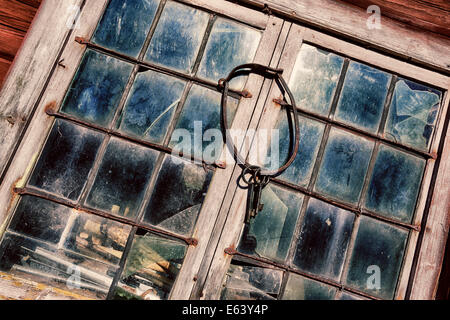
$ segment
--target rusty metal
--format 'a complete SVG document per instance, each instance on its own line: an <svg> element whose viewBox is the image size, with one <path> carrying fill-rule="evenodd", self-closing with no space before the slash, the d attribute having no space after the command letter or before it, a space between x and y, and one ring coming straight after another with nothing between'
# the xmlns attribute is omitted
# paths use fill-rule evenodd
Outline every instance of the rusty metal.
<svg viewBox="0 0 450 320"><path fill-rule="evenodd" d="M297 107L298 113L304 115L314 118L318 119L330 125L345 129L360 136L363 136L374 141L378 141L398 148L408 152L417 154L421 156L426 159L436 159L437 157L436 153L431 153L425 152L421 150L401 144L395 141L390 140L381 135L374 134L357 128L350 125L333 120L325 116L320 115L301 109ZM274 98L273 102L279 105L287 108L292 109L292 105L282 100Z"/></svg>
<svg viewBox="0 0 450 320"><path fill-rule="evenodd" d="M265 258L259 257L254 256L242 253L238 251L232 246L225 249L224 250L225 253L231 256L239 256L251 261L254 261L268 265L293 273L297 274L310 279L324 283L342 290L348 291L374 300L382 300L379 298L353 288L345 286L345 285L338 282L333 281L323 277L304 272L291 267L284 264L275 262Z"/></svg>
<svg viewBox="0 0 450 320"><path fill-rule="evenodd" d="M22 196L27 195L50 201L76 210L82 212L102 217L124 224L139 228L157 235L162 235L181 240L190 246L195 246L199 243L197 239L190 237L184 237L174 233L144 224L138 223L135 221L122 217L113 215L113 214L97 209L86 207L71 201L33 187L26 187L22 188L15 188L13 189L15 193Z"/></svg>
<svg viewBox="0 0 450 320"><path fill-rule="evenodd" d="M138 65L140 68L152 70L178 77L188 81L193 81L207 86L218 91L221 91L217 87L217 83L193 76L158 65L154 64L144 61L138 59L115 51L91 42L83 37L76 37L75 40L78 43L82 45L86 45L87 47L116 57L131 63ZM252 94L247 90L242 90L242 91L230 89L230 94L240 97L247 98L251 98Z"/></svg>
<svg viewBox="0 0 450 320"><path fill-rule="evenodd" d="M338 200L331 199L316 192L312 191L300 186L275 178L271 181L281 186L283 186L299 191L304 194L308 196L313 197L327 203L338 207L348 211L352 212L358 216L363 215L369 216L381 221L396 225L397 226L418 231L421 229L420 225L414 225L406 223L401 222L391 218L386 217L371 211L354 206Z"/></svg>
<svg viewBox="0 0 450 320"><path fill-rule="evenodd" d="M210 167L224 169L226 168L226 164L221 161L216 161L213 163L206 162L202 159L199 158L192 155L185 155L181 152L174 151L174 149L133 137L122 133L116 130L102 127L96 124L92 123L82 120L70 115L55 111L52 107L47 107L45 111L47 115L62 119L76 123L104 133L115 137L125 139L145 147L149 147L158 151L175 156L198 163L203 165L204 163L204 168L210 169Z"/></svg>

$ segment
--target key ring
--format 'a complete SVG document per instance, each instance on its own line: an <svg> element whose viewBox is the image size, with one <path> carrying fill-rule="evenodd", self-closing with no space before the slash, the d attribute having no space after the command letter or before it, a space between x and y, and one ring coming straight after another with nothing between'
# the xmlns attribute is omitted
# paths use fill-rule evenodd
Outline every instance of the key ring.
<svg viewBox="0 0 450 320"><path fill-rule="evenodd" d="M252 173L253 183L258 178L262 180L264 186L269 182L271 177L274 177L279 175L290 166L295 159L299 148L299 137L300 133L299 126L296 103L293 95L284 79L280 74L284 71L281 69L276 69L261 65L252 63L250 64L245 64L235 67L226 78L223 78L218 81L218 87L223 89L221 102L222 116L222 125L225 132L226 142L227 146L239 165L244 167L242 175L244 181L248 184L251 182L244 177L246 173ZM280 89L288 94L290 100L294 115L295 139L294 146L288 159L281 167L274 171L263 170L261 167L249 164L239 153L231 138L227 121L227 98L229 90L229 82L238 75L248 74L255 73L268 78L274 78Z"/></svg>

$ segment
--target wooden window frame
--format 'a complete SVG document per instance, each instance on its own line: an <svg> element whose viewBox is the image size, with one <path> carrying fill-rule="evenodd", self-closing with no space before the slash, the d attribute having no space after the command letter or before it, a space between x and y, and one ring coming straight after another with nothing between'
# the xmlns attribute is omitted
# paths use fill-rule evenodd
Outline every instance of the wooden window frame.
<svg viewBox="0 0 450 320"><path fill-rule="evenodd" d="M424 178L428 192L420 192L414 224L421 224L422 228L410 238L404 263L408 270L413 269L412 274L405 272L401 273L396 298L433 299L436 291L449 227L450 195L450 164L450 130L445 122L448 115L450 81L447 75L426 68L445 70L442 61L446 51L441 51L450 45L438 41L436 46L431 46L421 33L408 30L404 39L396 34L405 35L404 30L387 20L385 30L372 37L366 33L365 26L346 26L343 17L346 12L341 5L338 9L330 0L321 0L303 13L298 9L303 7L305 1L282 0L284 8L274 7L275 15L269 15L222 0L177 0L205 9L217 12L236 20L245 22L257 28L270 30L261 41L266 47L259 47L255 62L282 67L289 71L289 66L278 65L278 61L285 61L299 43L286 38L295 34L296 38L398 74L430 84L444 90L444 108L438 120L438 128L430 150L437 157L429 159ZM10 218L8 214L18 201L18 197L11 191L15 187L23 187L43 146L54 120L45 113L46 108L59 106L86 49L75 42L75 37L80 36L87 39L91 37L109 0L45 0L20 51L0 93L0 109L18 116L21 120L15 125L0 124L5 133L3 150L0 154L1 165L0 208L0 235L4 232ZM170 298L175 299L216 298L231 259L223 250L237 243L241 225L237 222L243 219L243 192L236 193L228 191L232 186L228 183L241 173L234 163L229 163L214 176L209 194L225 194L222 203L218 203L210 196L206 198L197 222L193 237L201 233L203 241L189 247L183 266L175 283ZM266 81L257 76L251 75L245 88L254 94L252 98L243 100L233 123L233 128L254 129L258 127L259 116L267 110L267 97L275 94L277 89L271 81ZM389 56L333 37L337 34L361 39L365 42L377 46L385 47ZM311 26L334 29L333 36L294 24L290 21L299 19ZM73 14L72 8L80 8L79 23L74 31L67 22ZM326 17L334 7L340 19L323 21L321 9L327 4ZM245 0L240 2L257 8L262 3L273 5L270 1L255 1ZM289 17L284 9L290 6L297 11L296 15ZM390 56L412 58L414 65ZM350 18L354 19L362 17L348 11ZM416 39L415 53L408 50ZM390 46L393 35L396 39L396 46ZM416 242L422 249L416 252ZM289 75L285 73L284 77L289 80Z"/></svg>

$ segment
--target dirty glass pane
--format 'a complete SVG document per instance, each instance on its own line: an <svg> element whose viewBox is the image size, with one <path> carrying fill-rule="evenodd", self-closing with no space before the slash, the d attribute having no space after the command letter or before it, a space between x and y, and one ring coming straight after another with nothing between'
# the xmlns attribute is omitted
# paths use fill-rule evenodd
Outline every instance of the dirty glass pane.
<svg viewBox="0 0 450 320"><path fill-rule="evenodd" d="M354 62L350 62L337 108L335 116L338 120L355 126L373 133L377 132L380 123L389 86L391 75L366 65Z"/></svg>
<svg viewBox="0 0 450 320"><path fill-rule="evenodd" d="M365 204L365 208L389 217L397 219L403 222L410 223L413 215L425 165L425 160L383 145L381 145L376 159L374 168L366 195Z"/></svg>
<svg viewBox="0 0 450 320"><path fill-rule="evenodd" d="M288 279L282 298L284 300L333 300L337 289L328 285L309 279L293 273L289 273Z"/></svg>
<svg viewBox="0 0 450 320"><path fill-rule="evenodd" d="M303 220L294 258L294 264L302 271L339 281L353 226L354 214L321 201L311 198L309 201L304 220Z"/></svg>
<svg viewBox="0 0 450 320"><path fill-rule="evenodd" d="M374 145L374 143L360 137L338 129L332 128L329 137L325 150L317 181L314 187L316 191L323 193L331 197L346 201L352 203L357 203L362 189L364 180Z"/></svg>
<svg viewBox="0 0 450 320"><path fill-rule="evenodd" d="M148 208L144 217L144 221L167 230L183 235L188 236L191 234L202 204L207 192L213 173L212 171L207 171L202 167L186 161L167 155L158 176Z"/></svg>
<svg viewBox="0 0 450 320"><path fill-rule="evenodd" d="M253 62L262 34L255 29L245 26L241 24L220 18L218 18L214 24L212 29L198 73L199 77L207 79L216 82L221 78L225 78L233 68L241 64ZM230 88L239 90L243 87L245 81L243 77L237 77L230 84Z"/></svg>
<svg viewBox="0 0 450 320"><path fill-rule="evenodd" d="M148 61L184 72L190 72L196 59L198 52L208 24L209 14L205 12L174 2L167 2L149 46L146 57Z"/></svg>
<svg viewBox="0 0 450 320"><path fill-rule="evenodd" d="M173 115L177 107L185 85L185 82L173 77L152 71L147 71L138 74L133 85L125 106L120 127L120 131L149 141L155 143L162 143Z"/></svg>
<svg viewBox="0 0 450 320"><path fill-rule="evenodd" d="M299 146L299 151L294 161L278 178L285 181L305 187L309 182L319 149L325 126L323 123L309 119L305 117L299 116L300 135ZM274 159L280 161L274 168L278 168L285 163L289 154L289 149L293 139L294 131L289 129L291 119L288 118L285 112L281 112L279 116L275 129L279 129L279 157L275 157ZM266 161L269 162L270 152Z"/></svg>
<svg viewBox="0 0 450 320"><path fill-rule="evenodd" d="M344 60L343 58L332 53L317 48L307 44L303 44L297 58L289 85L295 98L296 103L299 108L323 115L328 115L340 75Z"/></svg>
<svg viewBox="0 0 450 320"><path fill-rule="evenodd" d="M342 292L340 293L338 292L335 299L338 300L367 300L367 299L361 296L355 295L357 294L353 294L346 292Z"/></svg>
<svg viewBox="0 0 450 320"><path fill-rule="evenodd" d="M122 300L162 300L168 299L171 289L181 267L186 251L186 245L182 244L178 242L147 233L143 235L136 234L132 244L131 250L127 258L126 264L117 287L114 298Z"/></svg>
<svg viewBox="0 0 450 320"><path fill-rule="evenodd" d="M400 143L423 150L427 150L434 130L439 110L442 93L432 88L409 81L401 78L396 84L394 93L389 111L385 132L386 137Z"/></svg>
<svg viewBox="0 0 450 320"><path fill-rule="evenodd" d="M123 141L113 137L109 143L93 185L87 199L87 204L92 207L108 211L112 213L131 218L135 217L143 196L147 184L153 169L158 153L156 151Z"/></svg>
<svg viewBox="0 0 450 320"><path fill-rule="evenodd" d="M65 98L61 111L75 116L81 119L98 124L106 127L112 119L133 67L132 65L112 57L91 50L87 50L82 60L78 70L70 87Z"/></svg>
<svg viewBox="0 0 450 320"><path fill-rule="evenodd" d="M49 286L46 290L57 288L64 290L63 294L76 299L93 298L105 298L118 267L131 227L99 217L77 211L70 208L31 196L24 196L21 200L1 246L0 269L20 278L30 281L36 281L42 288L43 284Z"/></svg>
<svg viewBox="0 0 450 320"><path fill-rule="evenodd" d="M251 266L240 265L233 261L226 275L223 292L222 290L221 300L275 300L280 292L283 275L283 271L280 270Z"/></svg>
<svg viewBox="0 0 450 320"><path fill-rule="evenodd" d="M86 180L87 176L91 169L96 155L103 138L103 135L95 131L71 124L65 121L56 120L39 160L30 179L29 184L69 199L74 200L78 199Z"/></svg>
<svg viewBox="0 0 450 320"><path fill-rule="evenodd" d="M362 215L349 265L349 270L346 283L355 288L381 298L386 299L391 299L393 298L401 266L408 234L408 232L383 222Z"/></svg>
<svg viewBox="0 0 450 320"><path fill-rule="evenodd" d="M144 43L159 4L160 0L111 0L93 37L93 42L108 48L125 54L130 56L137 57Z"/></svg>
<svg viewBox="0 0 450 320"><path fill-rule="evenodd" d="M221 123L221 93L195 84L191 89L188 96L171 138L170 146L178 151L183 151L183 155L194 155L198 158L201 158L207 162L212 162L218 159L222 150L223 143L223 139ZM228 97L228 122L230 127L237 109L238 100Z"/></svg>
<svg viewBox="0 0 450 320"><path fill-rule="evenodd" d="M252 219L248 230L244 230L238 249L243 253L266 257L271 259L284 261L287 255L300 209L303 201L303 195L289 191L270 184L263 189L261 197L261 202L264 206L263 210L257 214L256 218Z"/></svg>

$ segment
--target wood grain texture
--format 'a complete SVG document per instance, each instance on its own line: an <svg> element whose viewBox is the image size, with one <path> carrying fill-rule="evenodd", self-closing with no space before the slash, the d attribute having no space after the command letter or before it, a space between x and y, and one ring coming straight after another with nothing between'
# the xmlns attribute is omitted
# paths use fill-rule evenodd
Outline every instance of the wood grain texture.
<svg viewBox="0 0 450 320"><path fill-rule="evenodd" d="M443 0L432 1L420 0L339 0L341 1L355 5L364 9L366 9L371 5L376 5L380 7L382 15L418 28L450 37L450 2Z"/></svg>

